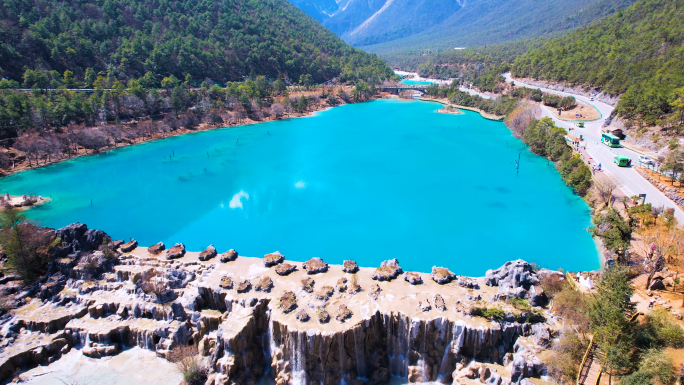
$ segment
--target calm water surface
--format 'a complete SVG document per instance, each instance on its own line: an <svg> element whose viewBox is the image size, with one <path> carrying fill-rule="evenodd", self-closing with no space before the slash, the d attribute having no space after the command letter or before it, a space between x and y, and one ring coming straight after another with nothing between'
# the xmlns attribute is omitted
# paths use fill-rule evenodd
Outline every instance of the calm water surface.
<svg viewBox="0 0 684 385"><path fill-rule="evenodd" d="M185 242L189 250L200 251L212 243L221 252L233 247L245 256L260 256L279 249L289 259L301 261L320 256L332 264L355 258L361 266L376 266L383 260L397 257L405 270L429 272L433 265L447 266L458 274L478 275L518 257L548 267L574 270L600 267L594 243L585 228L590 225L589 208L563 184L551 163L527 151L502 123L484 120L478 114L450 115L436 113L439 104L413 101L384 100L333 108L311 117L196 133L130 147L15 175L1 180L1 190L16 194L31 193L54 197L53 202L27 212L29 216L52 228L80 221L120 239L136 238L142 244ZM521 154L519 174L513 162Z"/></svg>
<svg viewBox="0 0 684 385"><path fill-rule="evenodd" d="M410 85L424 85L437 84L436 82L430 81L425 81L413 80L405 79L400 82L400 83Z"/></svg>

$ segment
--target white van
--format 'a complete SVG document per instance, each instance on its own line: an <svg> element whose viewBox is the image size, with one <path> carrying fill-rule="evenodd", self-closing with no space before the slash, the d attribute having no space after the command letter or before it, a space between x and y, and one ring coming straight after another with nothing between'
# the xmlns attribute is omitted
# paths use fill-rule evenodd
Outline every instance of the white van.
<svg viewBox="0 0 684 385"><path fill-rule="evenodd" d="M653 160L646 156L642 155L639 158L639 163L643 164L644 165L653 165L655 164L654 160Z"/></svg>

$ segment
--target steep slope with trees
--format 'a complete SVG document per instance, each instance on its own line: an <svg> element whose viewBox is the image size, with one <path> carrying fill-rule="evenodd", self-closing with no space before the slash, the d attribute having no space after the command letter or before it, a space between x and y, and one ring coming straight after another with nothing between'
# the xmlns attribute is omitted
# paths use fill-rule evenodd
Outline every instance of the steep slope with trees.
<svg viewBox="0 0 684 385"><path fill-rule="evenodd" d="M622 95L616 111L620 116L640 121L647 125L658 125L664 128L679 131L684 129L684 41L684 0L641 0L632 6L585 28L580 29L529 52L516 60L511 71L515 76L557 81L597 88L608 93Z"/></svg>
<svg viewBox="0 0 684 385"><path fill-rule="evenodd" d="M389 76L388 67L377 58L350 47L330 32L285 0L225 0L219 1L197 0L99 0L91 2L46 0L6 0L0 6L0 76L20 81L26 69L56 70L60 75L71 70L75 79L93 83L98 72L105 71L118 80L140 78L148 72L159 80L169 74L183 79L188 73L192 78L203 80L207 78L219 83L241 80L246 76L264 75L270 78L280 77L297 79L304 74L310 74L314 83L340 76L345 80L351 80Z"/></svg>

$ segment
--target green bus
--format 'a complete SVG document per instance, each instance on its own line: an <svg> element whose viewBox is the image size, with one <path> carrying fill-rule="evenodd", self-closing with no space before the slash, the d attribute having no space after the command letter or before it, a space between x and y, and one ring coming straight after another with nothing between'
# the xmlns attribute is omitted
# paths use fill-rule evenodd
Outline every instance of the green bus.
<svg viewBox="0 0 684 385"><path fill-rule="evenodd" d="M614 161L619 167L629 167L631 164L631 159L622 155L619 155L619 154L615 156Z"/></svg>
<svg viewBox="0 0 684 385"><path fill-rule="evenodd" d="M601 138L601 142L610 147L620 147L620 138L612 134L608 133L603 133Z"/></svg>

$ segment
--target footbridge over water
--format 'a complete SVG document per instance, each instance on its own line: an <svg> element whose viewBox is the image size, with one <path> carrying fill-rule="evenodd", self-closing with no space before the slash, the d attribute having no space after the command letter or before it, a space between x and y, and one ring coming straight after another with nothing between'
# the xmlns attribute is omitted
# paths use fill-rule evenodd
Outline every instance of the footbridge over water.
<svg viewBox="0 0 684 385"><path fill-rule="evenodd" d="M386 92L397 95L403 91L416 91L421 94L425 94L427 89L431 85L406 85L398 84L400 85L388 86L381 86L380 89L381 91Z"/></svg>

